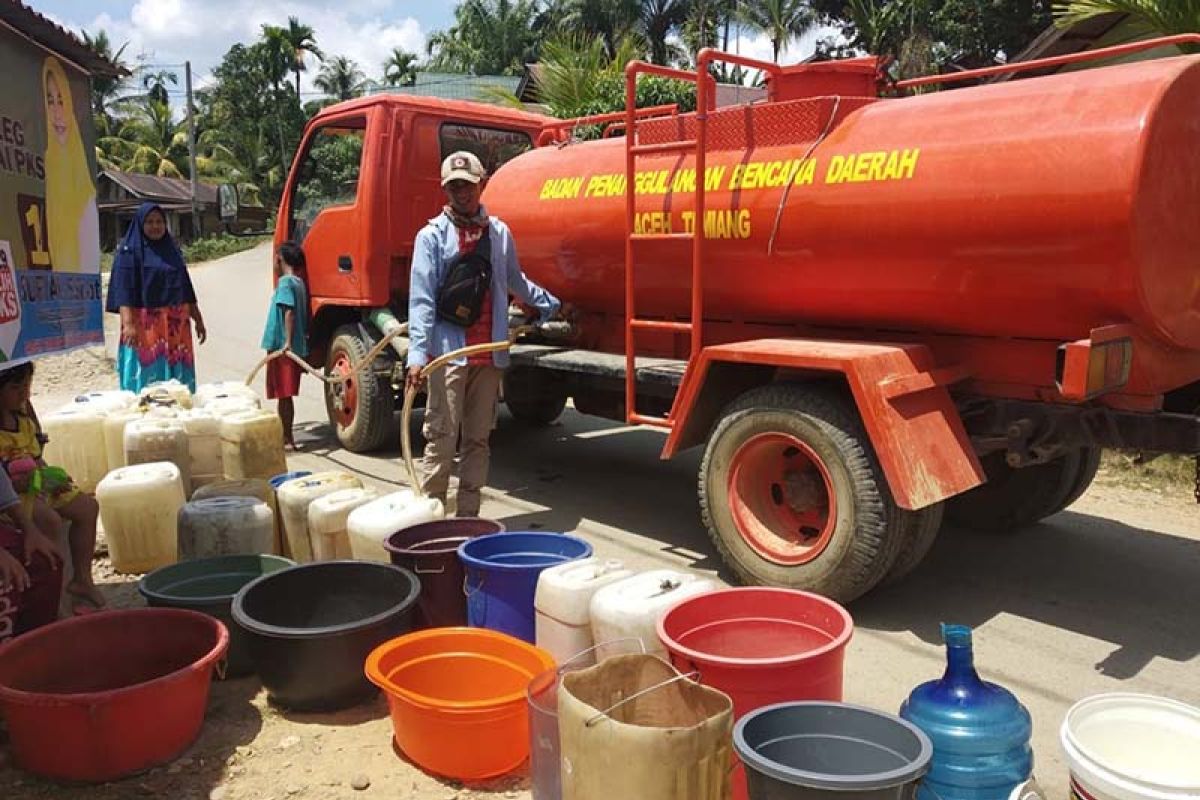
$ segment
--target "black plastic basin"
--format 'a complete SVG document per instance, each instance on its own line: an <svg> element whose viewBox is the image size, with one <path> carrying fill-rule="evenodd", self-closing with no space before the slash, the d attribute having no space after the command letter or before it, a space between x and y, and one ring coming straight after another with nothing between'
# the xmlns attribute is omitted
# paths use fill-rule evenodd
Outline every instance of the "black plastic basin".
<svg viewBox="0 0 1200 800"><path fill-rule="evenodd" d="M253 673L253 666L247 651L246 634L234 623L231 612L233 598L241 588L257 578L295 565L294 561L275 555L234 555L190 560L162 567L146 575L139 581L138 589L150 606L181 608L203 612L226 623L230 636L225 677L238 677Z"/></svg>
<svg viewBox="0 0 1200 800"><path fill-rule="evenodd" d="M418 577L406 569L382 563L350 561L335 561L306 564L261 577L244 587L233 600L233 619L246 630L249 655L273 703L297 710L331 710L348 707L373 695L377 689L365 678L364 667L367 655L379 644L410 631L420 587Z"/></svg>

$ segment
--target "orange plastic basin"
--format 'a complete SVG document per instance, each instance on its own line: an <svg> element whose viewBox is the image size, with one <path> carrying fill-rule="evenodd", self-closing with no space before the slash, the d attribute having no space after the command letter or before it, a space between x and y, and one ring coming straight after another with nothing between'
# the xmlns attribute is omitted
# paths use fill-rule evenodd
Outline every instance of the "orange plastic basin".
<svg viewBox="0 0 1200 800"><path fill-rule="evenodd" d="M525 691L533 677L556 666L550 654L523 641L498 632L476 628L459 627L430 629L393 639L377 647L366 660L366 676L387 695L396 744L414 763L430 772L466 782L504 775L520 766L529 755L528 714Z"/></svg>

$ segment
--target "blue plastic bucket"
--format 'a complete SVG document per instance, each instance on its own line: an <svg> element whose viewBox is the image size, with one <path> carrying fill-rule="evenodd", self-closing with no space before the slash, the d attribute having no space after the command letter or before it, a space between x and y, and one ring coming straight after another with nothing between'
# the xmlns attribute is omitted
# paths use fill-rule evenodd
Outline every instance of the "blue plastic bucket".
<svg viewBox="0 0 1200 800"><path fill-rule="evenodd" d="M313 474L311 471L293 471L277 475L269 479L269 484L273 489L278 490L281 485L292 480L307 477Z"/></svg>
<svg viewBox="0 0 1200 800"><path fill-rule="evenodd" d="M467 597L467 621L470 626L487 628L508 634L530 643L535 643L535 615L534 602L537 583L542 571L555 565L588 557L592 554L592 547L584 540L567 534L540 532L507 532L478 537L464 542L457 551L467 573L464 587Z"/></svg>

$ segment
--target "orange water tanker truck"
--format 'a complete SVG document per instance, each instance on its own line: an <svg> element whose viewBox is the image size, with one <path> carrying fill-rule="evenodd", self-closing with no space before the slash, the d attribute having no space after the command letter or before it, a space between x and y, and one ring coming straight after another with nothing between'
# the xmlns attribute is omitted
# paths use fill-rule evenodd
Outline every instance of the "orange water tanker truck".
<svg viewBox="0 0 1200 800"><path fill-rule="evenodd" d="M370 366L360 362L373 345L405 320L412 240L442 203L437 168L449 151L472 149L493 172L483 202L512 228L526 274L580 309L569 336L532 333L518 341L504 383L504 401L517 420L547 425L572 401L578 412L663 429L663 458L703 447L698 491L705 526L731 571L746 582L808 589L845 601L910 572L929 550L945 517L976 528L1015 529L1056 513L1081 496L1096 474L1102 447L1200 454L1200 56L1180 56L1016 80L990 81L994 69L887 86L874 57L785 67L705 50L694 73L634 62L627 71L630 95L639 75L652 73L696 82L699 113L683 114L668 106L570 122L481 104L383 94L330 107L311 120L284 193L276 237L301 239L309 260L315 355L330 373L352 376L327 390L329 416L346 448L365 451L383 443L401 386L403 339ZM717 108L708 67L721 60L766 71L766 100ZM1149 48L1177 38L1002 68L1009 72ZM905 90L936 81L974 81L976 85L908 95ZM604 125L604 138L581 142L570 134L581 123Z"/></svg>

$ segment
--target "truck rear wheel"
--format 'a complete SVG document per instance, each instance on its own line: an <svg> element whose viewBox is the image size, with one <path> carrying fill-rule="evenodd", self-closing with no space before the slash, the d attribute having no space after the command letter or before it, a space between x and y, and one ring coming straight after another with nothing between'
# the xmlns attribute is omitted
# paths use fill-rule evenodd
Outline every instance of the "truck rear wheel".
<svg viewBox="0 0 1200 800"><path fill-rule="evenodd" d="M933 547L944 521L945 503L938 503L906 515L901 544L897 558L883 580L883 584L891 584L899 581L908 576L924 559Z"/></svg>
<svg viewBox="0 0 1200 800"><path fill-rule="evenodd" d="M342 446L353 452L368 452L379 448L387 438L394 414L394 399L392 391L386 380L368 371L356 372L356 367L362 364L371 347L362 337L355 325L346 325L337 329L328 351L326 374L332 376L347 376L347 380L339 384L325 384L325 394L328 417Z"/></svg>
<svg viewBox="0 0 1200 800"><path fill-rule="evenodd" d="M568 399L568 394L561 378L547 371L526 367L511 367L504 372L503 385L504 401L513 417L523 423L539 427L550 425L562 415Z"/></svg>
<svg viewBox="0 0 1200 800"><path fill-rule="evenodd" d="M702 515L712 540L731 569L746 583L773 585L817 592L845 603L872 589L894 564L911 514L895 505L851 400L835 390L794 385L772 385L747 392L725 410L708 443L700 469L699 490Z"/></svg>
<svg viewBox="0 0 1200 800"><path fill-rule="evenodd" d="M1055 513L1064 510L1075 503L1087 490L1097 475L1102 459L1103 449L1099 447L1084 447L1081 452L1080 465L1074 482L1065 499Z"/></svg>
<svg viewBox="0 0 1200 800"><path fill-rule="evenodd" d="M949 521L956 525L997 533L1013 532L1059 512L1083 492L1096 472L1086 475L1091 448L1072 451L1050 462L1015 469L1008 465L1002 452L993 453L981 459L988 479L985 484L953 498L948 503L947 513Z"/></svg>

